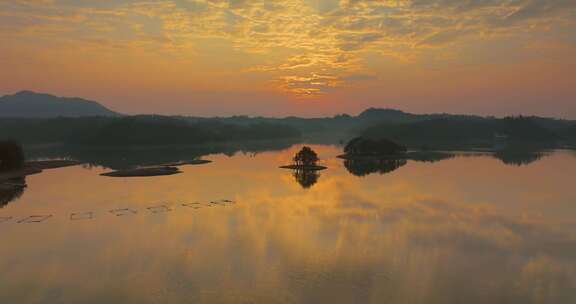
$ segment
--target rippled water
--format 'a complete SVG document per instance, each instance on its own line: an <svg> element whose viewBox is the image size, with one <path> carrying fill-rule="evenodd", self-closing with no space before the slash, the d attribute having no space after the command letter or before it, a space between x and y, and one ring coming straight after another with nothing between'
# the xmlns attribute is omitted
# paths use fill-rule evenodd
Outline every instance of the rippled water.
<svg viewBox="0 0 576 304"><path fill-rule="evenodd" d="M489 156L465 155L434 162L412 161L373 169L346 164L336 157L339 147L313 146L329 168L318 176L302 176L276 167L288 163L299 146L288 149L251 155L208 155L214 164L182 167L184 174L149 178L111 178L99 176L103 169L74 167L51 170L27 178L28 188L0 210L0 303L461 303L576 303L576 192L574 188L576 157L573 152L559 151L541 158L535 157L517 161ZM53 216L40 223L17 223L32 215ZM118 217L109 210L126 208L135 212ZM92 212L86 219L70 220L71 214L85 212ZM209 204L224 198L236 203Z"/></svg>

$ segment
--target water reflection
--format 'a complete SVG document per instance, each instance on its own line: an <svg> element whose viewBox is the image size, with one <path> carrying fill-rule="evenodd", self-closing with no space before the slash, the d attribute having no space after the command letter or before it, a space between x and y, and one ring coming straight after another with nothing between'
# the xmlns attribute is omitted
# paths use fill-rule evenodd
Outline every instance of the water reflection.
<svg viewBox="0 0 576 304"><path fill-rule="evenodd" d="M307 189L311 188L313 185L317 183L320 176L320 173L316 170L310 170L296 169L298 170L293 170L293 175L295 179L302 187L302 188Z"/></svg>
<svg viewBox="0 0 576 304"><path fill-rule="evenodd" d="M294 140L280 140L276 141L251 141L223 144L191 146L144 147L124 147L120 148L108 147L94 147L60 146L55 148L45 149L28 149L27 154L28 158L68 158L80 161L86 164L87 167L101 167L116 170L121 170L128 169L140 166L152 166L191 160L197 159L210 154L223 154L231 157L237 153L246 153L253 156L266 151L278 151L286 149L294 144Z"/></svg>
<svg viewBox="0 0 576 304"><path fill-rule="evenodd" d="M4 181L0 184L0 208L3 208L11 202L18 200L23 194L25 190L26 181L24 177L20 178L9 179Z"/></svg>
<svg viewBox="0 0 576 304"><path fill-rule="evenodd" d="M407 164L407 160L403 159L348 159L344 161L344 165L348 172L356 176L362 177L373 173L386 174L394 171Z"/></svg>
<svg viewBox="0 0 576 304"><path fill-rule="evenodd" d="M453 153L437 151L419 151L417 152L412 152L408 154L408 159L411 160L421 162L433 163L454 158L455 154Z"/></svg>
<svg viewBox="0 0 576 304"><path fill-rule="evenodd" d="M279 151L288 149L295 144L294 141L280 140L282 141L261 141L243 142L225 145L179 146L160 148L133 147L117 148L86 148L70 146L51 147L47 149L26 149L28 158L36 159L41 158L46 159L67 158L84 162L86 167L101 167L116 170L122 170L142 166L152 166L198 159L211 154L222 154L231 157L239 153L243 153L254 156L264 152ZM506 165L517 166L528 165L540 160L547 155L546 147L522 146L512 146L492 153L493 157L500 160ZM405 165L406 161L396 160L391 162L367 159L344 162L346 167L353 175L362 176L373 173L385 174L393 171ZM434 163L451 159L456 157L456 153L437 151L425 151L410 152L406 159L410 161ZM460 147L451 147L458 151L468 151ZM342 149L337 146L331 146L335 149Z"/></svg>
<svg viewBox="0 0 576 304"><path fill-rule="evenodd" d="M505 165L521 166L528 165L540 160L547 155L546 153L541 151L519 150L511 149L505 149L507 150L502 150L494 153L494 157L502 161Z"/></svg>
<svg viewBox="0 0 576 304"><path fill-rule="evenodd" d="M329 168L307 191L294 186L293 177L276 168L292 158L294 150L228 157L214 154L211 166L183 167L184 174L159 178L118 180L100 177L97 172L77 167L58 169L29 177L25 204L11 204L0 211L0 216L50 213L56 215L52 220L39 224L1 224L0 249L0 303L298 303L428 303L432 304L487 303L576 303L576 222L573 217L576 194L572 191L574 158L568 153L556 153L542 160L544 166L527 166L519 170L488 157L459 157L431 165L415 161L387 176L377 175L362 179L353 177L336 157L341 151L330 147L313 146ZM224 197L233 199L237 204L228 207L176 208L170 212L154 214L141 212L130 217L113 217L107 210L120 207L141 210L158 202L204 202ZM94 220L74 223L64 216L71 211L98 211Z"/></svg>

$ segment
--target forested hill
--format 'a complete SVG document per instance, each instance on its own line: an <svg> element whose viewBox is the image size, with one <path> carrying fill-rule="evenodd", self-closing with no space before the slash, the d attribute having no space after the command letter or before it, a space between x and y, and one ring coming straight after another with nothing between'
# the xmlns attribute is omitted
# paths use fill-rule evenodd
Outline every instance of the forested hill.
<svg viewBox="0 0 576 304"><path fill-rule="evenodd" d="M505 138L509 142L547 142L551 143L566 139L562 130L556 130L543 126L536 120L529 117L509 117L502 119L475 119L471 120L447 118L426 120L410 123L399 124L389 123L381 123L368 128L362 132L362 135L369 138L386 138L406 143L415 141L428 142L490 142L494 140L496 135Z"/></svg>
<svg viewBox="0 0 576 304"><path fill-rule="evenodd" d="M73 98L59 97L48 94L44 94L27 91L22 91L12 95L7 95L0 97L0 118L45 118L68 117L108 116L119 116L119 114L94 101L87 100L79 98Z"/></svg>
<svg viewBox="0 0 576 304"><path fill-rule="evenodd" d="M123 116L95 102L77 98L64 98L24 91L13 95L0 97L0 139L10 138L32 143L63 142L81 144L121 145L140 144L186 144L219 141L294 138L303 135L308 138L343 141L358 135L373 137L387 137L401 141L491 141L498 132L514 140L531 141L576 141L576 121L539 117L518 117L500 118L442 113L430 114L409 113L394 109L370 108L357 115L342 114L331 117L308 118L294 117L277 118L240 116L223 117L169 116L151 115Z"/></svg>
<svg viewBox="0 0 576 304"><path fill-rule="evenodd" d="M381 136L387 135L396 136L404 135L413 138L421 137L452 138L472 137L479 136L484 139L493 138L494 134L499 132L504 134L513 133L516 138L532 138L552 140L568 138L576 138L576 121L530 116L523 116L502 118L486 117L475 115L466 115L442 113L430 114L415 114L393 109L384 109L370 108L355 116L344 114L322 118L303 118L297 117L275 118L240 116L211 118L193 117L181 117L186 120L196 122L216 121L225 123L241 125L252 124L256 122L279 123L296 128L306 135L313 134L336 134L343 138L349 138L353 136L370 133L371 136L376 136L381 130Z"/></svg>

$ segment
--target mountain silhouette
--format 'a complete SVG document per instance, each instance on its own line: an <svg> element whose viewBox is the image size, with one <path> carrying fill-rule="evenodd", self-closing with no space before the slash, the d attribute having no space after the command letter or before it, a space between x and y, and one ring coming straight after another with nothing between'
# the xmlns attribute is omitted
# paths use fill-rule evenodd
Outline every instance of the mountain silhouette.
<svg viewBox="0 0 576 304"><path fill-rule="evenodd" d="M364 121L375 122L400 123L410 123L429 120L446 119L471 120L472 121L482 120L483 117L475 115L452 114L444 113L418 114L410 113L395 109L385 108L368 108L357 116L357 118Z"/></svg>
<svg viewBox="0 0 576 304"><path fill-rule="evenodd" d="M420 120L418 115L401 111L400 110L392 109L369 108L358 115L358 118L362 120L375 121L401 122L399 123L407 122L411 122Z"/></svg>
<svg viewBox="0 0 576 304"><path fill-rule="evenodd" d="M79 98L75 98L59 97L47 94L37 93L29 91L22 91L12 95L7 95L0 98L0 118L43 118L66 117L106 116L120 116L120 114L109 109L96 102Z"/></svg>

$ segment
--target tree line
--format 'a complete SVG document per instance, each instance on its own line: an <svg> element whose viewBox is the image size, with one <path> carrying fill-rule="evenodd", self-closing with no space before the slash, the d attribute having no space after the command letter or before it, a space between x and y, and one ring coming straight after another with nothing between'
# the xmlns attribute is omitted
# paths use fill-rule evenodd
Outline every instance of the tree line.
<svg viewBox="0 0 576 304"><path fill-rule="evenodd" d="M245 125L228 124L216 121L192 122L172 117L155 116L137 116L114 118L95 117L91 118L23 119L6 119L0 121L0 139L17 139L23 143L57 143L91 145L110 145L114 146L137 145L195 144L213 142L296 138L301 136L301 132L292 127L281 124L267 123L257 123Z"/></svg>
<svg viewBox="0 0 576 304"><path fill-rule="evenodd" d="M455 142L462 143L478 141L493 141L496 135L502 135L510 142L528 142L553 143L562 140L566 140L570 139L569 132L566 128L557 129L543 125L533 118L520 116L498 119L494 118L488 119L449 119L451 118L427 120L411 123L397 124L383 123L377 124L364 130L361 135L370 138L387 138L402 143L417 141L428 142Z"/></svg>

